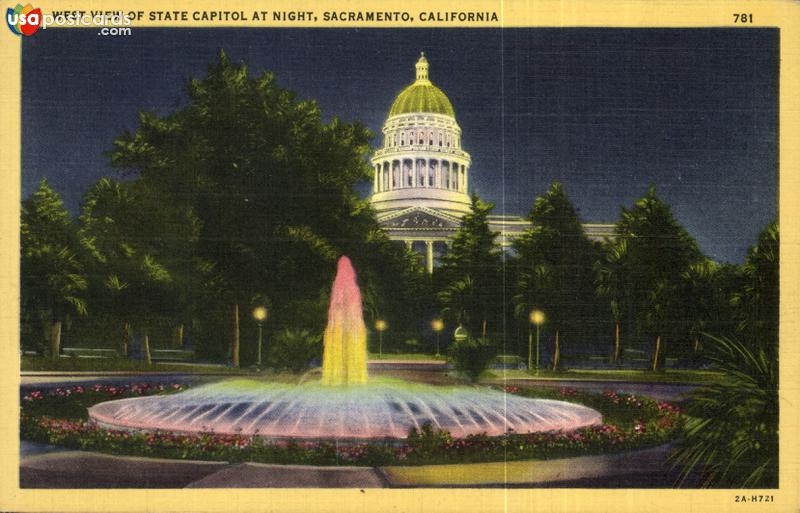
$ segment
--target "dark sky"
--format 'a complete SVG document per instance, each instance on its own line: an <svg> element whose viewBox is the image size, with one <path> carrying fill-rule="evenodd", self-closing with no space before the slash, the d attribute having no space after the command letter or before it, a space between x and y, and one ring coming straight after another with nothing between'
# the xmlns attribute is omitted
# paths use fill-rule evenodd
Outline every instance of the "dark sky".
<svg viewBox="0 0 800 513"><path fill-rule="evenodd" d="M738 29L396 29L135 29L130 37L98 37L95 30L50 29L23 40L22 173L23 196L28 196L43 175L62 194L70 210L77 211L83 191L102 175L118 176L103 155L118 134L137 128L137 111L148 110L163 114L187 104L183 86L190 77L201 77L220 47L235 61L245 61L252 71L273 70L282 86L295 90L300 97L317 99L326 115L362 121L378 134L395 94L414 79L414 64L421 49L429 58L431 79L450 97L463 132L463 148L472 154L471 187L496 205L496 213L523 214L554 179L562 182L585 222L615 222L621 205L631 205L652 183L710 258L741 263L763 226L777 215L777 148L778 30Z"/></svg>

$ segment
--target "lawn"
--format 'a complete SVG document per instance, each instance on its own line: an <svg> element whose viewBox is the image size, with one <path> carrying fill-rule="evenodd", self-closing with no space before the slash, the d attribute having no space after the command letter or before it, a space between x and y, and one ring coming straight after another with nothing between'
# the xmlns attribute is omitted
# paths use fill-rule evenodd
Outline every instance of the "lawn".
<svg viewBox="0 0 800 513"><path fill-rule="evenodd" d="M249 373L248 369L235 369L220 365L189 363L184 364L166 362L149 365L142 361L119 358L60 358L55 361L45 357L22 356L21 361L21 371L84 372L154 372L195 373L199 374L208 373L225 373L236 374Z"/></svg>
<svg viewBox="0 0 800 513"><path fill-rule="evenodd" d="M433 354L421 353L400 353L396 354L384 353L380 356L376 353L368 353L368 360L388 360L397 361L395 360L408 361L433 360L447 361L447 356L443 354L438 356Z"/></svg>
<svg viewBox="0 0 800 513"><path fill-rule="evenodd" d="M541 370L537 376L535 372L531 372L513 369L503 371L494 369L482 375L482 379L528 379L551 380L629 382L664 383L683 383L700 384L717 383L725 376L720 372L701 370L677 369L669 369L659 372L626 369L614 370L604 370L578 369L555 372L548 370Z"/></svg>

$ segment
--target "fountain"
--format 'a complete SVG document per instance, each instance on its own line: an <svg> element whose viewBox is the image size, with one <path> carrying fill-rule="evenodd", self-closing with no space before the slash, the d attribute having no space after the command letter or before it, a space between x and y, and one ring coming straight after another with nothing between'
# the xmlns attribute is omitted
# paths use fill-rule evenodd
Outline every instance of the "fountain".
<svg viewBox="0 0 800 513"><path fill-rule="evenodd" d="M328 314L328 323L324 333L323 346L322 384L332 386L338 385L363 384L367 382L366 342L367 338L366 329L363 319L360 291L357 285L355 273L348 257L344 256L339 259L336 275L332 289Z"/></svg>
<svg viewBox="0 0 800 513"><path fill-rule="evenodd" d="M272 439L352 440L401 439L406 438L412 428L420 429L429 422L435 429L448 430L454 438L481 433L500 435L508 432L567 431L602 422L601 414L582 405L559 401L526 398L489 389L469 387L438 387L389 379L367 380L366 337L360 294L355 273L348 258L341 257L331 295L324 341L322 378L319 382L292 385L237 379L206 385L174 395L133 398L100 403L89 409L90 418L102 426L118 429L157 430L177 432L207 432L257 435Z"/></svg>

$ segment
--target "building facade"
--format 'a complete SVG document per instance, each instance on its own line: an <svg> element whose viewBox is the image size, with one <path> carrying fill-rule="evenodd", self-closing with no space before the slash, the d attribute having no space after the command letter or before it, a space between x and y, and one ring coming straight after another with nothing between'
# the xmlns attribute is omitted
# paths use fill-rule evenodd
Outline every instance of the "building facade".
<svg viewBox="0 0 800 513"><path fill-rule="evenodd" d="M373 192L370 199L382 226L392 240L401 241L424 255L427 271L431 273L437 260L446 252L452 238L459 228L462 216L470 210L469 183L470 155L461 145L461 128L458 123L450 99L429 79L429 64L423 53L416 64L416 80L400 92L391 107L383 128L383 147L376 151L371 160L374 174ZM499 233L499 243L506 249L530 224L523 216L489 216L490 227ZM585 228L590 238L600 240L613 235L613 224L585 224Z"/></svg>

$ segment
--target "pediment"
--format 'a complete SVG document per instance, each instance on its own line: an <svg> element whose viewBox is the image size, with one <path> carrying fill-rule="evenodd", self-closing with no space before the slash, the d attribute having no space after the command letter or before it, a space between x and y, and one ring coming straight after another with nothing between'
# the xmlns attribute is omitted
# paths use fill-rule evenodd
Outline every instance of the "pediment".
<svg viewBox="0 0 800 513"><path fill-rule="evenodd" d="M396 212L393 212L379 218L379 221L384 228L401 229L459 228L461 222L457 217L424 207L413 207Z"/></svg>

